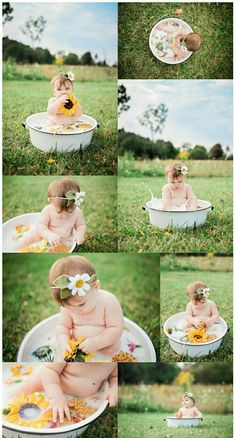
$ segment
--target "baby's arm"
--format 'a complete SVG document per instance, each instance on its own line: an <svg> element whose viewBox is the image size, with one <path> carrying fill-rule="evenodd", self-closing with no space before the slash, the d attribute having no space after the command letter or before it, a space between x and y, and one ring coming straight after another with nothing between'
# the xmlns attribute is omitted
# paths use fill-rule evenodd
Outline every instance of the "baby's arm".
<svg viewBox="0 0 235 438"><path fill-rule="evenodd" d="M217 321L219 317L219 313L218 311L215 303L211 301L211 305L210 308L211 312L211 316L205 320L206 323L208 327L212 325Z"/></svg>
<svg viewBox="0 0 235 438"><path fill-rule="evenodd" d="M112 407L116 405L118 400L118 369L117 365L116 365L113 371L109 376L109 389L105 397L109 402L109 406Z"/></svg>
<svg viewBox="0 0 235 438"><path fill-rule="evenodd" d="M170 207L171 203L171 199L170 190L168 186L166 185L165 185L162 190L162 196L163 208L166 209Z"/></svg>
<svg viewBox="0 0 235 438"><path fill-rule="evenodd" d="M197 208L197 199L193 191L191 186L189 185L188 184L187 196L187 200L188 204L191 209L196 210Z"/></svg>
<svg viewBox="0 0 235 438"><path fill-rule="evenodd" d="M83 113L83 109L79 103L78 101L78 106L76 110L75 115L79 116Z"/></svg>
<svg viewBox="0 0 235 438"><path fill-rule="evenodd" d="M87 339L80 344L81 350L88 354L94 351L100 350L104 348L108 347L115 343L121 337L123 330L124 323L122 310L119 302L116 297L110 294L110 296L106 297L105 308L105 319L106 327L101 334Z"/></svg>
<svg viewBox="0 0 235 438"><path fill-rule="evenodd" d="M193 325L197 328L200 328L202 325L202 321L199 320L199 317L194 317L193 315L193 311L192 307L190 303L189 302L186 308L186 320L189 326L192 325Z"/></svg>
<svg viewBox="0 0 235 438"><path fill-rule="evenodd" d="M199 411L197 407L194 407L194 416L198 418L202 418L203 416L201 412Z"/></svg>
<svg viewBox="0 0 235 438"><path fill-rule="evenodd" d="M59 347L59 356L58 360L64 361L64 354L66 350L68 347L68 341L70 338L70 333L73 326L73 322L71 317L68 311L63 307L61 307L60 314L57 324L56 329L56 334L57 344Z"/></svg>
<svg viewBox="0 0 235 438"><path fill-rule="evenodd" d="M86 230L86 224L83 215L82 211L79 209L78 208L78 213L77 220L75 225L76 233L76 239L77 245L79 245L83 244L85 236Z"/></svg>
<svg viewBox="0 0 235 438"><path fill-rule="evenodd" d="M42 384L47 396L50 401L50 404L53 411L53 422L57 422L57 415L61 423L64 421L64 413L70 421L70 413L66 396L64 394L62 389L60 385L60 376L63 370L68 364L62 363L53 363L55 364L45 365L42 376Z"/></svg>
<svg viewBox="0 0 235 438"><path fill-rule="evenodd" d="M60 236L49 229L49 225L51 220L51 217L50 206L46 206L42 211L37 225L36 226L38 232L41 236L43 238L49 242L51 244L55 244L59 242L60 240Z"/></svg>
<svg viewBox="0 0 235 438"><path fill-rule="evenodd" d="M182 408L180 408L178 412L176 414L176 418L181 418L182 416Z"/></svg>
<svg viewBox="0 0 235 438"><path fill-rule="evenodd" d="M48 103L47 111L50 116L58 115L57 114L61 105L65 103L68 99L68 96L63 94L63 95L58 98L55 101L55 98L51 98L48 102Z"/></svg>

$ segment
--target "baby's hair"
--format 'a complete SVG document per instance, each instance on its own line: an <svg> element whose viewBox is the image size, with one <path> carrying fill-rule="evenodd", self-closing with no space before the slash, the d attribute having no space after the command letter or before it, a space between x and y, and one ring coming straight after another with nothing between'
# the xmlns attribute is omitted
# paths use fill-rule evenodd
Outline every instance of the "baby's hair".
<svg viewBox="0 0 235 438"><path fill-rule="evenodd" d="M52 78L51 83L52 89L54 89L55 82L58 81L59 81L59 87L63 85L66 85L66 82L69 82L73 87L73 83L72 82L65 74L61 73L56 75Z"/></svg>
<svg viewBox="0 0 235 438"><path fill-rule="evenodd" d="M185 38L185 43L188 50L193 52L199 50L201 46L201 39L199 35L199 34L192 32L188 34L187 34Z"/></svg>
<svg viewBox="0 0 235 438"><path fill-rule="evenodd" d="M194 403L195 405L195 399L192 393L186 392L183 397L184 400L186 397L191 399Z"/></svg>
<svg viewBox="0 0 235 438"><path fill-rule="evenodd" d="M49 285L50 287L54 286L55 279L62 275L74 276L77 274L83 275L82 274L86 273L90 275L90 277L96 273L94 266L90 262L89 260L84 257L80 256L68 256L60 259L55 262L52 266L49 273ZM64 306L72 297L68 297L64 299L61 299L60 294L60 288L52 288L51 293L56 302L60 305Z"/></svg>
<svg viewBox="0 0 235 438"><path fill-rule="evenodd" d="M76 192L80 192L80 186L74 181L68 178L59 178L61 179L56 179L49 184L48 189L48 198L59 197L65 197L65 195L68 191L75 190ZM53 203L55 206L56 210L60 213L63 211L71 212L76 207L71 205L66 199L53 199Z"/></svg>
<svg viewBox="0 0 235 438"><path fill-rule="evenodd" d="M165 173L166 177L170 177L174 179L176 179L181 176L184 176L180 174L178 169L184 165L180 162L175 162L167 165L165 169Z"/></svg>
<svg viewBox="0 0 235 438"><path fill-rule="evenodd" d="M203 282L197 281L199 282L194 282L189 284L187 287L187 294L188 298L193 300L195 303L199 302L203 300L203 297L199 295L196 293L197 289L202 288L208 288L208 286Z"/></svg>

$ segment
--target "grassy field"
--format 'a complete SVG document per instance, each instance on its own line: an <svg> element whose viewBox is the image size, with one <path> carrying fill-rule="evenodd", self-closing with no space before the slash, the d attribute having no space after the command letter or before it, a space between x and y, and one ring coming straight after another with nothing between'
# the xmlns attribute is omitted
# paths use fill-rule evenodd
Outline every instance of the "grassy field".
<svg viewBox="0 0 235 438"><path fill-rule="evenodd" d="M167 415L172 415L172 413L167 414L149 413L138 414L134 413L124 413L118 415L118 438L136 438L137 434L144 438L177 438L200 437L204 435L208 438L219 438L222 436L229 438L233 436L233 419L232 415L206 415L201 427L186 429L181 428L177 429L168 428L164 419Z"/></svg>
<svg viewBox="0 0 235 438"><path fill-rule="evenodd" d="M119 167L118 172L119 176L130 177L156 177L165 176L165 167L173 160L161 160L157 159L149 160L138 160L130 159L130 157L119 157ZM219 160L184 160L184 164L189 168L189 177L203 177L232 176L233 170L233 161Z"/></svg>
<svg viewBox="0 0 235 438"><path fill-rule="evenodd" d="M10 81L5 81L3 90L3 174L32 175L42 174L47 175L53 174L65 175L74 174L112 175L117 173L117 149L116 145L117 117L117 88L115 79L98 79L97 81L81 82L75 85L74 93L79 99L85 113L96 119L100 126L94 133L91 144L84 150L78 152L64 153L42 153L32 146L29 136L29 130L22 128L22 123L30 114L46 111L48 101L51 94L50 81L41 80L34 81L30 80ZM56 161L52 164L47 163L50 158Z"/></svg>
<svg viewBox="0 0 235 438"><path fill-rule="evenodd" d="M230 272L207 270L199 270L191 269L192 264L196 268L198 263L196 258L188 257L189 267L188 273L185 269L177 269L168 271L165 269L161 271L161 326L169 317L178 312L185 311L188 300L186 294L186 289L187 285L194 281L204 281L212 291L209 297L216 303L220 316L224 318L228 325L230 330L226 335L219 349L213 354L204 358L196 358L197 362L206 362L210 361L217 362L232 362L233 340L233 312L231 307L233 282L232 279L232 268ZM169 344L168 339L161 330L160 351L160 357L162 362L186 361L184 362L195 361L187 356L183 357L174 353ZM221 260L223 265L227 264L231 266L233 257L217 258ZM187 262L184 258L185 266ZM209 260L208 264L213 262ZM219 263L219 260L214 263Z"/></svg>
<svg viewBox="0 0 235 438"><path fill-rule="evenodd" d="M79 247L79 252L113 252L117 251L117 178L113 176L82 176L71 178L79 183L81 190L86 192L86 197L82 208L87 226L87 230L85 243ZM38 176L5 176L3 179L3 222L21 214L41 211L47 204L47 188L51 181L55 179L54 175L42 177Z"/></svg>
<svg viewBox="0 0 235 438"><path fill-rule="evenodd" d="M3 310L3 320L4 342L3 353L4 361L14 361L19 347L25 335L32 327L43 319L58 312L59 308L50 296L50 291L48 287L48 275L51 264L61 256L48 254L5 254L3 273L4 277ZM138 324L146 331L153 343L159 357L159 303L160 299L159 256L152 254L133 255L125 254L104 254L84 254L96 267L98 277L101 281L101 287L114 293L118 298L123 309L124 315Z"/></svg>
<svg viewBox="0 0 235 438"><path fill-rule="evenodd" d="M134 79L188 79L192 78L197 79L229 79L233 77L232 68L232 4L210 3L179 3L139 3L137 9L135 4L127 3L119 5L119 78ZM192 55L187 61L177 65L167 65L156 59L152 54L149 47L149 36L152 28L159 20L171 17L176 17L182 19L192 27L193 31L200 34L202 41L202 45L200 50ZM174 12L178 9L182 9L182 13L178 15Z"/></svg>
<svg viewBox="0 0 235 438"><path fill-rule="evenodd" d="M165 177L147 178L119 178L119 250L125 252L147 252L170 253L204 253L211 252L232 253L232 177L217 177L213 178L195 177L188 180L198 198L210 201L214 206L214 211L209 213L206 223L202 226L196 229L171 229L161 230L151 225L149 221L148 213L143 211L142 208L146 201L150 199L149 188L153 190L155 196L160 197L162 188L165 183Z"/></svg>

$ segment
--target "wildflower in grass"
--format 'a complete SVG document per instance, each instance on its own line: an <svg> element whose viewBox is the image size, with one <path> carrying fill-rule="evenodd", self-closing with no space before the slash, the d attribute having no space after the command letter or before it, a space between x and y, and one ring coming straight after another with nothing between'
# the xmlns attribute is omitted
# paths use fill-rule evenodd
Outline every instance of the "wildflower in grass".
<svg viewBox="0 0 235 438"><path fill-rule="evenodd" d="M51 158L50 158L47 160L48 164L55 164L56 162L56 160Z"/></svg>

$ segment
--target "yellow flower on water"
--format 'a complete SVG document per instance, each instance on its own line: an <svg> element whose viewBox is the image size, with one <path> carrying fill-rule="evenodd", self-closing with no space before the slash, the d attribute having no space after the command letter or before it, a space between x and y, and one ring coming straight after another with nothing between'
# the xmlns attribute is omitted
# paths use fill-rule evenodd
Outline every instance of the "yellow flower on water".
<svg viewBox="0 0 235 438"><path fill-rule="evenodd" d="M78 106L78 102L75 98L70 92L68 95L68 100L63 104L59 108L62 113L66 115L74 115Z"/></svg>
<svg viewBox="0 0 235 438"><path fill-rule="evenodd" d="M47 160L48 164L52 164L56 163L56 160L51 158L50 158Z"/></svg>
<svg viewBox="0 0 235 438"><path fill-rule="evenodd" d="M189 332L187 336L188 336L189 341L193 343L202 343L207 342L208 338L207 332L206 334L204 327L199 329L193 330Z"/></svg>
<svg viewBox="0 0 235 438"><path fill-rule="evenodd" d="M64 360L67 361L73 360L76 361L76 357L78 352L81 354L85 362L87 361L97 353L95 352L91 352L93 353L87 354L84 353L80 350L79 352L79 346L84 340L84 338L83 337L79 337L76 341L71 340L71 338L68 342L68 345L70 349L71 350L67 349L64 356Z"/></svg>
<svg viewBox="0 0 235 438"><path fill-rule="evenodd" d="M37 392L27 395L23 393L19 396L17 396L10 401L7 408L2 412L4 416L6 421L24 427L39 428L43 428L47 426L50 421L52 421L52 410L45 413L44 412L50 405L48 398L47 400L44 395ZM27 409L34 409L37 416L33 419L27 419L27 414L26 416ZM8 413L4 414L4 411Z"/></svg>
<svg viewBox="0 0 235 438"><path fill-rule="evenodd" d="M25 375L31 374L33 370L33 367L31 366L19 365L17 364L12 366L11 371L13 377L19 377Z"/></svg>
<svg viewBox="0 0 235 438"><path fill-rule="evenodd" d="M47 240L43 239L41 243L42 243L43 246L48 246L48 244Z"/></svg>

